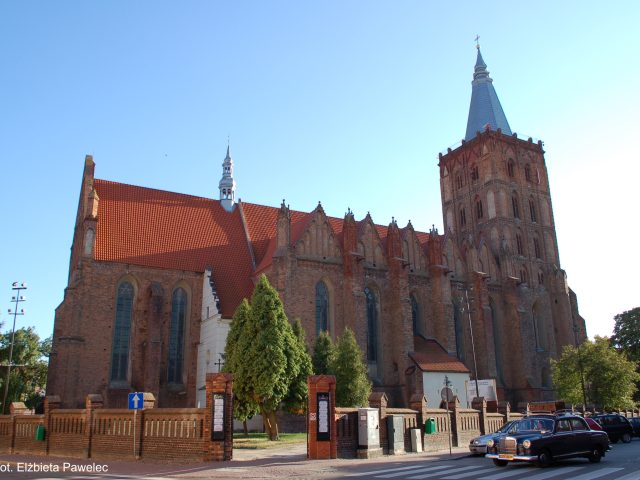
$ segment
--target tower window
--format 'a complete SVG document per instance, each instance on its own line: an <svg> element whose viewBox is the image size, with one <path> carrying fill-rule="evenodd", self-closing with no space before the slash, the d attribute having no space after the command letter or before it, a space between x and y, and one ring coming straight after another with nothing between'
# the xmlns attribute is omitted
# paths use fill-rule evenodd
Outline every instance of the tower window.
<svg viewBox="0 0 640 480"><path fill-rule="evenodd" d="M475 164L474 163L471 167L471 178L473 182L476 182L479 178L479 170L477 165Z"/></svg>
<svg viewBox="0 0 640 480"><path fill-rule="evenodd" d="M540 243L538 238L534 238L533 240L534 246L535 257L539 259L540 257L541 259L541 254Z"/></svg>
<svg viewBox="0 0 640 480"><path fill-rule="evenodd" d="M483 208L482 201L478 199L476 201L476 215L477 219L479 219L483 218Z"/></svg>
<svg viewBox="0 0 640 480"><path fill-rule="evenodd" d="M525 178L527 182L531 182L532 181L531 172L531 168L529 164L526 164L525 167Z"/></svg>
<svg viewBox="0 0 640 480"><path fill-rule="evenodd" d="M512 159L509 159L507 166L508 176L512 178L515 176L515 168L514 163Z"/></svg>
<svg viewBox="0 0 640 480"><path fill-rule="evenodd" d="M420 312L419 305L414 295L411 295L410 300L411 298L411 307L412 319L413 335L417 335L421 333L421 325Z"/></svg>
<svg viewBox="0 0 640 480"><path fill-rule="evenodd" d="M527 272L525 268L522 268L520 271L520 280L524 283L528 283L528 277Z"/></svg>
<svg viewBox="0 0 640 480"><path fill-rule="evenodd" d="M517 253L520 255L524 255L523 247L523 243L521 234L517 233L516 236Z"/></svg>
<svg viewBox="0 0 640 480"><path fill-rule="evenodd" d="M543 286L544 284L544 275L542 271L539 271L538 274L538 282L539 286Z"/></svg>
<svg viewBox="0 0 640 480"><path fill-rule="evenodd" d="M515 195L516 194L512 195L512 205L513 217L518 219L520 218L519 205L517 196Z"/></svg>
<svg viewBox="0 0 640 480"><path fill-rule="evenodd" d="M463 179L461 175L459 173L456 177L456 183L457 189L461 189L463 185Z"/></svg>
<svg viewBox="0 0 640 480"><path fill-rule="evenodd" d="M535 203L533 199L530 199L529 202L530 213L531 221L534 223L538 222L537 221L537 216L535 207Z"/></svg>
<svg viewBox="0 0 640 480"><path fill-rule="evenodd" d="M463 207L460 211L460 224L461 226L465 226L466 224L466 213L464 208Z"/></svg>

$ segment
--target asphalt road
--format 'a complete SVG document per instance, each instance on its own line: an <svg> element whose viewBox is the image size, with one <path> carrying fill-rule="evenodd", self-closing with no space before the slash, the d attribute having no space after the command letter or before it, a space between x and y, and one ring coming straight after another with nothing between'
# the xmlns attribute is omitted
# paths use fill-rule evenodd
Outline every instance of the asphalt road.
<svg viewBox="0 0 640 480"><path fill-rule="evenodd" d="M289 478L306 479L336 479L463 480L640 480L640 439L635 439L629 444L617 443L600 464L591 464L585 459L566 460L547 468L523 464L512 464L502 468L494 466L491 461L482 457L470 457L463 448L455 449L454 454L410 454L398 456L388 456L372 460L349 460L345 459L314 461L306 460L303 448L269 452L263 456L238 458L233 461L214 464L158 465L141 462L94 462L90 460L64 459L48 457L14 458L4 455L0 458L0 479L11 478L42 480L65 478L73 480L88 479L96 480L129 479L133 480L226 478L245 479Z"/></svg>

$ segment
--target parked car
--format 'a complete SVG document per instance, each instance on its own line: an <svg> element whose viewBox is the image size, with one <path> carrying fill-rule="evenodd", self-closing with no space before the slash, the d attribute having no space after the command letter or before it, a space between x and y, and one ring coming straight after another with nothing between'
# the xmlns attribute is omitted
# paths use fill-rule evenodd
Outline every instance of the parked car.
<svg viewBox="0 0 640 480"><path fill-rule="evenodd" d="M630 443L633 433L633 428L627 418L619 414L601 414L591 417L600 424L602 428L609 436L612 443L616 443L620 439L625 443Z"/></svg>
<svg viewBox="0 0 640 480"><path fill-rule="evenodd" d="M585 417L584 419L592 430L602 431L603 430L601 426L593 419L589 417Z"/></svg>
<svg viewBox="0 0 640 480"><path fill-rule="evenodd" d="M500 429L495 432L488 434L476 437L471 440L469 445L469 449L472 454L479 455L483 455L487 453L487 441L501 433L508 433L513 426L517 422L513 420L503 425Z"/></svg>
<svg viewBox="0 0 640 480"><path fill-rule="evenodd" d="M640 437L640 417L636 417L629 419L633 429L633 436Z"/></svg>
<svg viewBox="0 0 640 480"><path fill-rule="evenodd" d="M571 416L533 415L520 420L510 432L501 434L486 442L488 452L485 457L492 459L496 466L503 467L512 462L534 462L542 466L547 466L556 460L579 457L587 458L591 463L598 463L610 448L609 438L605 432L591 430L585 420L578 416Z"/></svg>

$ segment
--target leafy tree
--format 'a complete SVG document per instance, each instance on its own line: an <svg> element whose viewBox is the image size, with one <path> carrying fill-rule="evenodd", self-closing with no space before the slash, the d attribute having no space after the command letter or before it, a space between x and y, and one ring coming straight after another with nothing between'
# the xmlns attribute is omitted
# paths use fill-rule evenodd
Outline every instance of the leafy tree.
<svg viewBox="0 0 640 480"><path fill-rule="evenodd" d="M289 407L293 407L303 394L298 380L311 371L310 362L306 349L302 348L287 318L281 301L277 292L269 283L266 276L262 275L254 289L250 304L245 300L237 309L232 323L225 350L228 361L225 370L234 373L234 388L238 400L244 404L241 415L253 410L254 406L261 414L270 440L279 440L276 412L282 402L286 402Z"/></svg>
<svg viewBox="0 0 640 480"><path fill-rule="evenodd" d="M316 375L329 374L331 364L335 355L335 347L329 334L325 331L321 331L314 344L312 360L313 362L313 370Z"/></svg>
<svg viewBox="0 0 640 480"><path fill-rule="evenodd" d="M234 417L242 422L246 425L246 420L256 415L259 411L258 403L254 402L250 391L245 384L239 383L237 379L245 365L246 352L239 347L240 341L245 331L249 326L251 311L251 307L248 300L244 299L236 310L233 317L227 337L225 348L225 364L223 368L223 372L236 372L234 379Z"/></svg>
<svg viewBox="0 0 640 480"><path fill-rule="evenodd" d="M51 351L51 337L41 340L33 327L19 329L15 331L14 344L12 355L12 366L10 374L7 404L17 401L23 401L28 408L35 408L42 402L47 380L48 358ZM11 331L0 335L0 364L7 365L11 341ZM6 369L1 369L0 374L0 403L3 397L6 379Z"/></svg>
<svg viewBox="0 0 640 480"><path fill-rule="evenodd" d="M569 402L578 404L583 403L581 377L584 381L587 402L593 403L606 409L616 409L625 408L633 404L632 398L636 388L635 382L640 381L640 375L636 372L637 364L627 359L624 355L612 347L608 338L596 336L594 341L587 340L578 347L568 345L564 347L561 357L557 360L552 360L552 373L554 385L560 396Z"/></svg>
<svg viewBox="0 0 640 480"><path fill-rule="evenodd" d="M294 348L289 350L290 356L289 362L300 366L299 371L293 380L289 388L289 391L283 402L285 409L292 413L303 413L306 411L308 391L307 377L313 373L312 362L307 350L304 330L299 319L297 318L293 321L292 330L294 341Z"/></svg>
<svg viewBox="0 0 640 480"><path fill-rule="evenodd" d="M635 362L640 362L640 306L633 309L614 316L615 324L611 341L614 346L626 353L629 359Z"/></svg>
<svg viewBox="0 0 640 480"><path fill-rule="evenodd" d="M353 333L347 326L338 340L336 347L335 356L331 363L330 372L334 374L336 378L336 406L351 407L368 405L368 399L371 392L371 384L368 378L366 365L363 358L363 354L357 343Z"/></svg>

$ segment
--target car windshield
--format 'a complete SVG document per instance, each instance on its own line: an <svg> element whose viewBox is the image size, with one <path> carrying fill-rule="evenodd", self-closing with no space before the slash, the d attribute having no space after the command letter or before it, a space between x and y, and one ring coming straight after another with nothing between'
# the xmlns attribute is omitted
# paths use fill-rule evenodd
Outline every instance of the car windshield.
<svg viewBox="0 0 640 480"><path fill-rule="evenodd" d="M498 430L498 432L503 432L501 433L507 432L509 431L515 422L512 421L505 424L505 425Z"/></svg>
<svg viewBox="0 0 640 480"><path fill-rule="evenodd" d="M547 419L531 418L533 419L524 419L519 422L516 426L516 431L538 431L543 433L553 430L553 420Z"/></svg>

